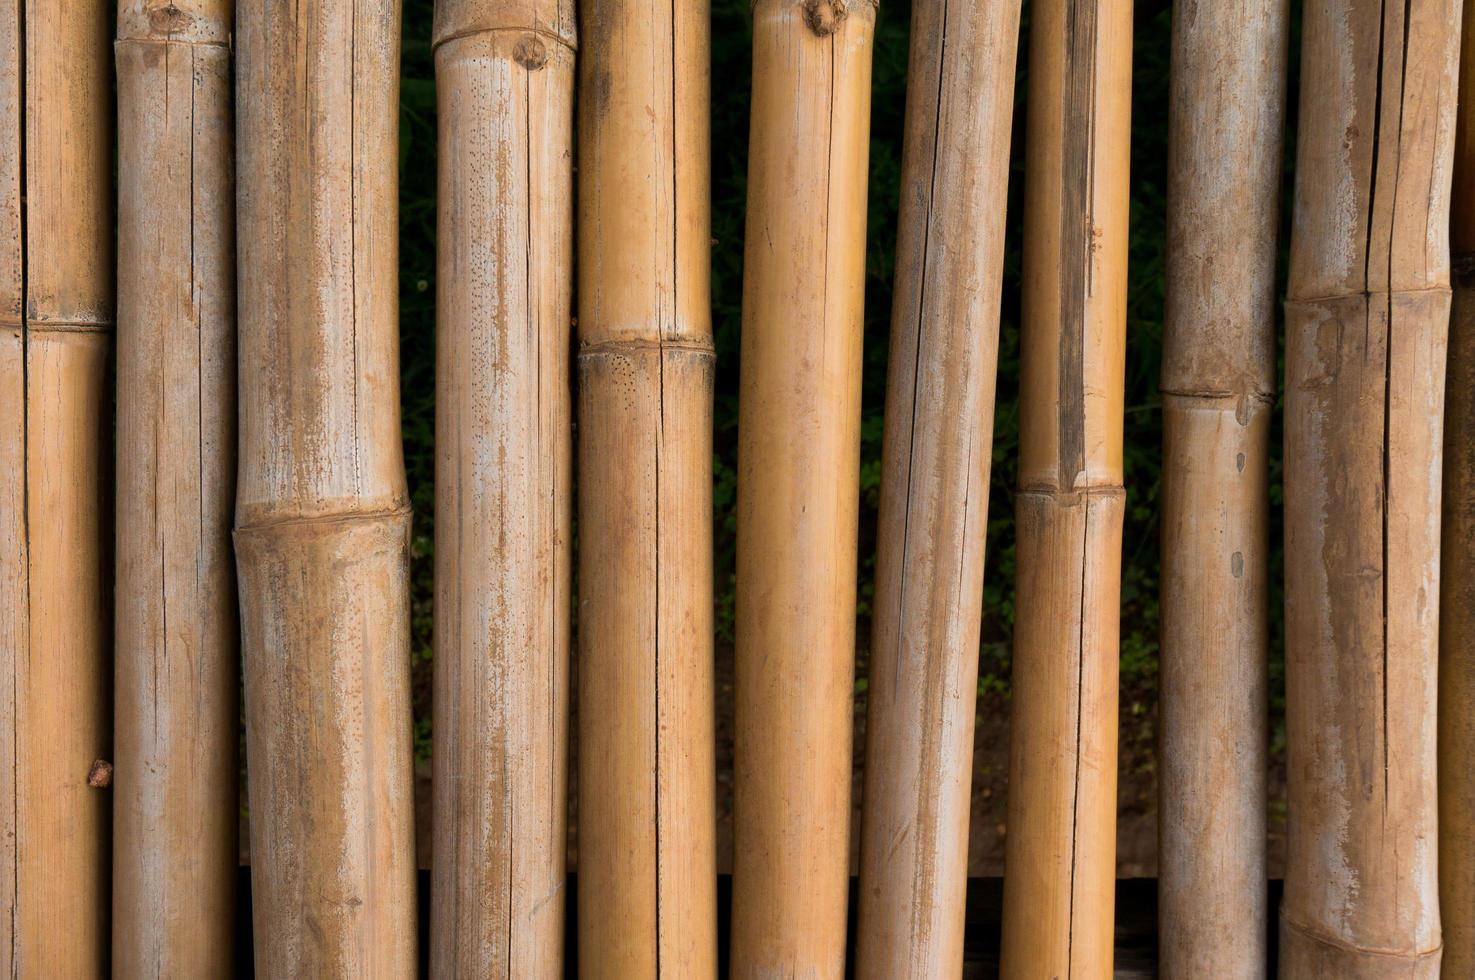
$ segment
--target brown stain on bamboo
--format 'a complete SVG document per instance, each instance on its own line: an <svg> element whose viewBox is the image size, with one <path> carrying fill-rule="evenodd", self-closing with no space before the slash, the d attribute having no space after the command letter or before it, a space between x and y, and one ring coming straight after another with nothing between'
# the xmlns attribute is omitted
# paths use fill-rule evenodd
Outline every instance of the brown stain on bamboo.
<svg viewBox="0 0 1475 980"><path fill-rule="evenodd" d="M580 119L579 451L580 584L578 921L581 977L716 977L717 973L711 457L713 361L709 277L709 8L705 0L595 0L585 4Z"/></svg>
<svg viewBox="0 0 1475 980"><path fill-rule="evenodd" d="M87 785L93 762L111 757L111 568L110 501L111 465L109 365L113 312L110 41L109 5L7 0L0 4L0 375L0 652L0 699L7 717L0 729L0 972L13 977L90 976L107 972L109 791Z"/></svg>
<svg viewBox="0 0 1475 980"><path fill-rule="evenodd" d="M1470 764L1469 747L1475 743L1475 125L1475 6L1464 7L1450 226L1453 273L1453 291L1446 374L1441 572L1438 762L1439 794L1439 898L1443 914L1444 976L1475 976L1475 816L1475 771Z"/></svg>
<svg viewBox="0 0 1475 980"><path fill-rule="evenodd" d="M1282 977L1437 977L1441 950L1436 861L1436 705L1439 507L1445 350L1449 309L1448 202L1456 84L1458 0L1340 0L1306 8L1301 126L1287 309L1286 498L1289 851L1282 919Z"/></svg>
<svg viewBox="0 0 1475 980"><path fill-rule="evenodd" d="M230 539L235 476L235 286L232 86L228 42L234 13L229 3L162 4L124 0L118 12L119 189L117 636L116 762L113 887L113 972L120 976L229 976L233 970L238 853L238 638L234 562Z"/></svg>
<svg viewBox="0 0 1475 980"><path fill-rule="evenodd" d="M398 387L396 163L400 5L353 0L269 0L240 9L238 29L240 439L235 531L244 661L256 969L270 976L409 976L415 965L415 896L409 684L408 538L410 521L401 447Z"/></svg>
<svg viewBox="0 0 1475 980"><path fill-rule="evenodd" d="M1170 131L1167 317L1162 375L1164 446L1159 873L1159 962L1164 978L1265 977L1268 934L1266 900L1268 584L1268 454L1275 383L1275 269L1289 12L1287 3L1198 4L1184 0L1175 9Z"/></svg>
<svg viewBox="0 0 1475 980"><path fill-rule="evenodd" d="M1022 349L1020 490L1015 500L1018 541L1008 824L1003 926L1003 977L1110 977L1115 867L1118 617L1123 490L1122 459L1131 4L1107 0L1052 0L1034 7L1028 123Z"/></svg>
<svg viewBox="0 0 1475 980"><path fill-rule="evenodd" d="M569 356L572 279L572 138L575 59L573 3L442 0L435 5L435 57L440 109L437 388L436 656L431 968L435 977L553 978L563 976L572 518L572 447Z"/></svg>
<svg viewBox="0 0 1475 980"><path fill-rule="evenodd" d="M847 906L859 448L860 383L870 70L876 8L867 1L853 3L835 31L820 37L806 21L802 0L759 0L754 7L754 57L745 268L739 432L734 881L731 972L739 980L784 976L839 978L844 970Z"/></svg>
<svg viewBox="0 0 1475 980"><path fill-rule="evenodd" d="M871 651L856 971L861 978L957 976L963 969L964 910L988 481L992 437L1004 220L1020 6L1012 0L974 4L942 1L914 5L899 227L897 282L893 312L881 490L876 597Z"/></svg>

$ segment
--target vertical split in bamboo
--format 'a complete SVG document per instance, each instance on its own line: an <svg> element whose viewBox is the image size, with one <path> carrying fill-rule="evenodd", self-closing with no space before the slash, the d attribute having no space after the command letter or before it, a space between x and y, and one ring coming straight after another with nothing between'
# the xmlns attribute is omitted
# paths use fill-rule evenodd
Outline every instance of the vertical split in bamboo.
<svg viewBox="0 0 1475 980"><path fill-rule="evenodd" d="M234 970L238 849L238 664L236 596L230 536L235 478L235 311L233 134L230 53L233 13L229 0L208 0L163 8L143 0L123 0L118 11L119 202L116 798L114 831L113 972L120 976L227 976Z"/></svg>
<svg viewBox="0 0 1475 980"><path fill-rule="evenodd" d="M1450 303L1447 212L1456 90L1459 0L1326 0L1306 6L1295 215L1287 304L1286 461L1287 690L1289 837L1280 962L1283 977L1405 978L1439 976L1440 950L1436 825L1436 697L1441 458L1445 350Z"/></svg>
<svg viewBox="0 0 1475 980"><path fill-rule="evenodd" d="M1126 0L1042 0L1033 8L1028 111L1022 342L1020 488L1016 499L1017 567L1009 801L1003 924L1003 977L1109 978L1112 972L1115 859L1120 552L1124 500L1122 461L1132 8Z"/></svg>
<svg viewBox="0 0 1475 980"><path fill-rule="evenodd" d="M438 0L434 32L439 108L439 242L438 247L436 616L434 792L436 796L430 964L436 977L550 978L563 976L572 474L569 350L572 279L572 140L575 57L573 6L564 0Z"/></svg>
<svg viewBox="0 0 1475 980"><path fill-rule="evenodd" d="M731 967L737 980L783 975L836 978L843 974L846 942L857 533L861 350L871 56L876 12L872 0L759 0L754 6L754 54L740 391L735 786L735 852Z"/></svg>
<svg viewBox="0 0 1475 980"><path fill-rule="evenodd" d="M1463 11L1462 51L1459 72L1459 115L1454 153L1450 231L1453 287L1446 374L1441 568L1440 655L1438 681L1439 889L1444 945L1442 968L1444 977L1475 976L1475 770L1470 761L1471 746L1475 746L1475 4L1465 3Z"/></svg>
<svg viewBox="0 0 1475 980"><path fill-rule="evenodd" d="M888 381L875 610L870 660L857 969L859 977L885 978L957 976L962 972L971 779L1004 231L1020 4L1015 0L962 4L923 0L913 7L897 269Z"/></svg>
<svg viewBox="0 0 1475 980"><path fill-rule="evenodd" d="M1275 385L1275 270L1289 5L1235 0L1218 4L1178 3L1174 10L1170 134L1167 311L1163 358L1164 468L1162 546L1161 777L1159 832L1159 951L1165 978L1264 977L1267 959L1266 895L1268 586L1268 450Z"/></svg>
<svg viewBox="0 0 1475 980"><path fill-rule="evenodd" d="M242 7L238 18L240 458L235 541L239 574L245 680L256 969L268 976L411 976L415 968L415 878L408 638L408 505L401 448L398 385L396 160L400 8L394 0L268 0Z"/></svg>
<svg viewBox="0 0 1475 980"><path fill-rule="evenodd" d="M585 0L580 94L579 356L579 764L578 905L580 972L585 978L716 977L716 946L711 457L713 357L709 296L708 3L702 0L639 4L613 0Z"/></svg>
<svg viewBox="0 0 1475 980"><path fill-rule="evenodd" d="M9 976L101 976L107 972L109 881L109 801L92 764L111 755L111 602L109 382L114 280L112 249L111 5L98 2L61 3L54 0L0 0L0 376L0 703L6 707L0 742L0 971Z"/></svg>

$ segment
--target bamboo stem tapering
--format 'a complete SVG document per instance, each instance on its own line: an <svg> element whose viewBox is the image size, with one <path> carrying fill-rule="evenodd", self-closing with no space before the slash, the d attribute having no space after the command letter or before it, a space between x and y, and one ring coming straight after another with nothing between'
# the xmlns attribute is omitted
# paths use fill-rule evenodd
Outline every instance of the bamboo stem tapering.
<svg viewBox="0 0 1475 980"><path fill-rule="evenodd" d="M992 438L1005 216L1020 4L1015 0L956 3L922 0L914 5L880 505L876 594L868 689L857 974L864 979L957 976L963 971L964 913L984 551Z"/></svg>
<svg viewBox="0 0 1475 980"><path fill-rule="evenodd" d="M1166 317L1162 374L1164 461L1162 546L1161 783L1159 798L1159 956L1165 978L1264 977L1268 958L1266 893L1268 588L1268 452L1275 387L1275 274L1289 4L1242 0L1207 5L1180 0L1173 11Z"/></svg>
<svg viewBox="0 0 1475 980"><path fill-rule="evenodd" d="M572 279L572 140L575 57L573 6L565 0L438 0L434 33L440 128L438 249L436 615L434 793L436 798L430 964L435 977L550 978L563 976L572 486L569 346Z"/></svg>
<svg viewBox="0 0 1475 980"><path fill-rule="evenodd" d="M1127 0L1042 0L1032 10L1026 173L1019 492L1016 499L1017 567L1002 963L1004 978L1103 978L1112 976L1115 863L1118 640L1121 533L1124 501L1122 455L1132 10Z"/></svg>
<svg viewBox="0 0 1475 980"><path fill-rule="evenodd" d="M870 0L758 0L753 9L754 48L739 421L734 882L731 968L736 980L788 975L838 979L845 962L855 623L861 353L870 77L876 8Z"/></svg>
<svg viewBox="0 0 1475 980"><path fill-rule="evenodd" d="M415 877L409 669L408 537L410 520L401 449L398 382L396 173L400 7L395 0L266 0L240 8L238 29L240 458L235 530L244 658L256 971L268 977L412 976L415 969Z"/></svg>
<svg viewBox="0 0 1475 980"><path fill-rule="evenodd" d="M144 0L123 0L118 9L119 210L116 788L113 879L113 974L120 976L227 977L234 971L238 850L238 658L236 593L230 536L235 483L236 395L233 132L230 57L233 11L229 0L203 0L166 7Z"/></svg>
<svg viewBox="0 0 1475 980"><path fill-rule="evenodd" d="M713 353L709 293L708 6L706 0L637 4L614 0L585 0L579 117L579 715L578 848L580 976L587 978L716 977L716 905L711 494Z"/></svg>
<svg viewBox="0 0 1475 980"><path fill-rule="evenodd" d="M109 880L109 798L98 762L111 756L111 397L109 383L113 312L111 4L96 1L0 0L0 398L0 702L6 710L0 729L0 972L13 977L101 976L107 972Z"/></svg>
<svg viewBox="0 0 1475 980"><path fill-rule="evenodd" d="M1438 680L1439 890L1444 947L1441 975L1448 977L1475 976L1475 770L1469 753L1475 744L1475 4L1464 3L1450 225L1453 287L1446 374L1441 566L1440 655Z"/></svg>
<svg viewBox="0 0 1475 980"><path fill-rule="evenodd" d="M1285 897L1281 912L1280 975L1288 980L1333 976L1350 979L1439 977L1441 943L1437 882L1436 697L1441 459L1444 370L1449 307L1448 202L1457 74L1459 0L1323 0L1305 6L1296 194L1287 303L1285 459L1289 834Z"/></svg>

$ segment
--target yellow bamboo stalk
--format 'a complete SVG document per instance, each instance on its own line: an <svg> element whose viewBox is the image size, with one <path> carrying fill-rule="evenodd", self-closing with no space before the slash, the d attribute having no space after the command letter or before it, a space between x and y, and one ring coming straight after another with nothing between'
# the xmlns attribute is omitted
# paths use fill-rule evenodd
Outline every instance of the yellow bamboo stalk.
<svg viewBox="0 0 1475 980"><path fill-rule="evenodd" d="M1122 452L1132 4L1115 0L1041 0L1032 11L1026 175L1019 492L1016 500L1017 568L1008 825L1003 923L1002 975L1007 978L1105 978L1112 974L1115 849L1119 577L1123 509Z"/></svg>
<svg viewBox="0 0 1475 980"><path fill-rule="evenodd" d="M415 896L408 645L408 508L400 438L398 401L396 162L400 4L389 0L270 0L240 8L238 46L241 438L236 530L244 656L256 970L266 976L411 976L415 968Z"/></svg>
<svg viewBox="0 0 1475 980"><path fill-rule="evenodd" d="M1202 5L1182 0L1174 7L1170 131L1167 305L1163 368L1164 466L1162 545L1161 780L1159 811L1159 943L1161 971L1166 978L1264 977L1267 963L1266 900L1268 577L1268 452L1275 387L1275 270L1289 5L1242 1Z"/></svg>
<svg viewBox="0 0 1475 980"><path fill-rule="evenodd" d="M711 499L713 351L709 307L708 4L703 0L641 4L612 0L585 2L580 96L579 367L579 765L578 904L580 975L585 978L716 977L716 906Z"/></svg>
<svg viewBox="0 0 1475 980"><path fill-rule="evenodd" d="M958 976L963 970L964 913L984 551L992 436L1003 240L1020 4L1015 0L955 4L924 0L913 5L907 111L880 508L876 598L870 659L857 973L864 979Z"/></svg>
<svg viewBox="0 0 1475 980"><path fill-rule="evenodd" d="M1287 685L1289 836L1280 961L1282 977L1402 978L1438 976L1441 946L1436 861L1436 691L1442 412L1449 300L1448 201L1456 84L1459 0L1414 0L1398 4L1359 0L1323 0L1305 8L1295 216L1287 304L1286 453Z"/></svg>
<svg viewBox="0 0 1475 980"><path fill-rule="evenodd" d="M876 10L871 0L759 0L754 6L754 49L740 402L735 784L735 846L731 968L737 980L790 974L817 978L841 977L845 958L851 759L860 389L870 69Z"/></svg>
<svg viewBox="0 0 1475 980"><path fill-rule="evenodd" d="M563 0L439 0L434 28L440 135L438 282L435 733L434 762L435 824L430 963L435 977L551 978L563 976L572 479L569 351L572 268L573 7Z"/></svg>
<svg viewBox="0 0 1475 980"><path fill-rule="evenodd" d="M113 310L110 4L93 2L65 4L49 0L0 1L0 373L0 703L6 706L0 742L0 972L13 977L102 976L108 968L109 805L102 768L93 763L111 755L110 572L110 396L108 380Z"/></svg>
<svg viewBox="0 0 1475 980"><path fill-rule="evenodd" d="M1446 375L1441 565L1440 656L1438 681L1439 891L1443 930L1443 976L1451 977L1475 976L1475 767L1470 766L1469 749L1475 742L1475 4L1463 8L1462 49L1459 71L1459 107L1454 154L1450 231L1453 273L1453 290Z"/></svg>
<svg viewBox="0 0 1475 980"><path fill-rule="evenodd" d="M233 970L238 848L238 664L236 596L230 536L235 476L235 309L233 135L229 46L234 12L228 0L205 0L166 7L143 0L122 0L118 9L119 212L117 585L116 590L116 784L113 899L113 971L117 976L229 976Z"/></svg>

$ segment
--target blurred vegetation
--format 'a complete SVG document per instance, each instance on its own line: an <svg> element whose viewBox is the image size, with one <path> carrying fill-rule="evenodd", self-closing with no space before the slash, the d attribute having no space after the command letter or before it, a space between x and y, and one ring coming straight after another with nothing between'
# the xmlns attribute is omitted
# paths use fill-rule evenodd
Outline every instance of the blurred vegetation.
<svg viewBox="0 0 1475 980"><path fill-rule="evenodd" d="M1156 710L1159 615L1158 592L1161 417L1158 384L1162 335L1170 6L1163 0L1139 0L1135 17L1125 468L1128 502L1124 537L1121 640L1123 751L1151 766ZM431 0L405 0L401 132L401 316L404 434L408 475L415 513L413 603L417 747L428 754L432 609L434 372L435 97L430 42ZM718 643L733 641L738 363L752 30L747 0L712 0L712 94L713 317L717 352L714 479ZM908 0L885 0L877 29L873 85L863 390L858 637L868 642L901 153L910 13ZM997 402L989 510L980 691L1008 694L1014 577L1013 493L1019 436L1018 397L1024 94L1027 89L1029 4L1026 0L1020 50L1006 239ZM1277 437L1272 462L1272 704L1277 746L1284 740L1280 578L1280 458ZM1294 133L1296 74L1293 53L1289 113ZM1282 213L1290 194L1288 165Z"/></svg>

